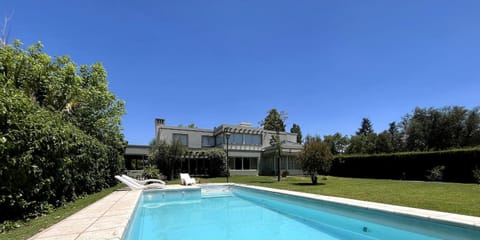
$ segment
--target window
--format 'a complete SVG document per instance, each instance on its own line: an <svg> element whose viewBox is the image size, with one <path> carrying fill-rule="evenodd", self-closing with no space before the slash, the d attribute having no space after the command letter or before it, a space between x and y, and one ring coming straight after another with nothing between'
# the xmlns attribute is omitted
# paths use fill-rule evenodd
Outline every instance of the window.
<svg viewBox="0 0 480 240"><path fill-rule="evenodd" d="M257 169L257 158L250 158L250 169Z"/></svg>
<svg viewBox="0 0 480 240"><path fill-rule="evenodd" d="M243 158L243 169L250 169L250 158Z"/></svg>
<svg viewBox="0 0 480 240"><path fill-rule="evenodd" d="M235 158L229 157L228 161L228 165L229 169L234 169L234 166Z"/></svg>
<svg viewBox="0 0 480 240"><path fill-rule="evenodd" d="M244 137L246 146L247 145L261 145L262 143L262 139L261 135L245 134Z"/></svg>
<svg viewBox="0 0 480 240"><path fill-rule="evenodd" d="M186 134L173 134L173 143L177 142L179 141L182 145L187 146L188 146L188 135Z"/></svg>
<svg viewBox="0 0 480 240"><path fill-rule="evenodd" d="M231 134L230 136L229 143L232 144L243 144L243 134Z"/></svg>
<svg viewBox="0 0 480 240"><path fill-rule="evenodd" d="M215 145L215 138L212 136L202 136L202 147L214 147Z"/></svg>
<svg viewBox="0 0 480 240"><path fill-rule="evenodd" d="M220 134L216 136L216 144L217 146L223 144L224 142L224 135L222 134Z"/></svg>
<svg viewBox="0 0 480 240"><path fill-rule="evenodd" d="M301 169L301 166L299 162L298 162L296 157L294 156L288 156L288 169Z"/></svg>
<svg viewBox="0 0 480 240"><path fill-rule="evenodd" d="M246 158L239 157L235 157L233 158L229 158L229 169L238 170L253 170L257 169L257 166L258 158L252 157L249 158L245 157Z"/></svg>
<svg viewBox="0 0 480 240"><path fill-rule="evenodd" d="M242 158L238 157L236 158L235 159L235 170L242 170Z"/></svg>

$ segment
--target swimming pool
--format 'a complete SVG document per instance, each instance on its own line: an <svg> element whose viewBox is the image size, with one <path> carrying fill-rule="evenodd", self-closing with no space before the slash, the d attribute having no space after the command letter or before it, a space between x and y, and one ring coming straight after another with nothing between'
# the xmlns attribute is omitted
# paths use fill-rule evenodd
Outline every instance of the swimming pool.
<svg viewBox="0 0 480 240"><path fill-rule="evenodd" d="M436 239L480 239L480 228L473 226L455 224L398 214L346 205L298 196L267 191L245 186L225 185L217 185L191 189L150 191L146 191L142 194L128 228L124 235L123 239L231 239L318 239L329 240L348 239L363 240L386 239L390 240L405 239L431 240Z"/></svg>

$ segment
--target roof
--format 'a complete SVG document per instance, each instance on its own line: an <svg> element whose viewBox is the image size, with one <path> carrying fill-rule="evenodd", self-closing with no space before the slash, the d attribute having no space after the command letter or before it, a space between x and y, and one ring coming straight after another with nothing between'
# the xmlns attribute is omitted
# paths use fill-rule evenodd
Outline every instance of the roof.
<svg viewBox="0 0 480 240"><path fill-rule="evenodd" d="M127 145L127 146L125 149L125 155L148 155L150 151L150 146L146 145Z"/></svg>

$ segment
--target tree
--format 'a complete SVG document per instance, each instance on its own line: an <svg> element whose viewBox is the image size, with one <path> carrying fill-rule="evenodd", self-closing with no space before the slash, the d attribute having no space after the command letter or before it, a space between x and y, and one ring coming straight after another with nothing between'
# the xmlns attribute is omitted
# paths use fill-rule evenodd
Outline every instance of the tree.
<svg viewBox="0 0 480 240"><path fill-rule="evenodd" d="M287 116L286 112L283 111L279 113L276 109L272 109L268 111L268 114L265 119L260 122L260 125L266 130L268 130L280 132L284 132L286 127L285 122Z"/></svg>
<svg viewBox="0 0 480 240"><path fill-rule="evenodd" d="M361 126L356 133L356 135L351 137L350 144L347 149L347 152L351 154L372 154L376 152L376 142L377 136L374 131L371 123L368 118L363 118L362 121Z"/></svg>
<svg viewBox="0 0 480 240"><path fill-rule="evenodd" d="M268 114L264 120L260 122L260 125L266 130L276 131L276 135L272 135L270 142L271 145L276 147L278 153L277 160L277 170L278 180L279 182L281 178L280 173L280 165L282 148L281 147L281 142L279 134L279 132L284 132L285 130L285 121L287 117L287 113L283 111L279 113L276 109L272 109L270 110L269 110Z"/></svg>
<svg viewBox="0 0 480 240"><path fill-rule="evenodd" d="M324 138L324 142L329 145L330 150L334 155L341 154L345 153L347 148L349 145L350 140L347 135L343 136L338 132L332 135L325 135Z"/></svg>
<svg viewBox="0 0 480 240"><path fill-rule="evenodd" d="M313 136L308 134L305 138L305 144L307 144L313 142L321 142L322 140L321 136L317 135L315 135Z"/></svg>
<svg viewBox="0 0 480 240"><path fill-rule="evenodd" d="M298 125L294 123L292 126L292 128L290 130L291 133L296 133L297 135L297 143L301 144L302 142L302 133L299 125Z"/></svg>
<svg viewBox="0 0 480 240"><path fill-rule="evenodd" d="M394 152L393 142L390 134L389 131L384 131L379 134L376 140L376 147L377 153L390 153Z"/></svg>
<svg viewBox="0 0 480 240"><path fill-rule="evenodd" d="M13 45L7 44L0 46L0 135L0 158L0 182L7 182L0 194L0 221L23 217L34 217L52 207L60 205L64 202L73 200L82 195L99 191L116 183L114 176L119 173L126 143L121 128L121 118L125 111L123 102L108 90L105 70L101 64L85 65L78 66L67 57L52 57L43 52L41 42L23 50L20 40L16 40Z"/></svg>
<svg viewBox="0 0 480 240"><path fill-rule="evenodd" d="M182 156L184 156L186 152L185 146L179 141L174 142L171 144L165 143L167 142L162 141L155 146L150 154L150 160L155 164L162 174L166 176L168 180L174 179L179 172L180 166L179 162Z"/></svg>
<svg viewBox="0 0 480 240"><path fill-rule="evenodd" d="M317 184L318 179L316 174L324 174L324 175L328 174L332 164L333 156L327 144L323 142L314 141L304 145L304 149L301 152L299 156L299 160L301 163L303 171L308 174L311 178L312 184Z"/></svg>
<svg viewBox="0 0 480 240"><path fill-rule="evenodd" d="M462 142L464 147L465 146L473 146L480 145L480 108L476 107L468 112L465 121L465 133Z"/></svg>
<svg viewBox="0 0 480 240"><path fill-rule="evenodd" d="M356 135L362 135L367 136L373 133L374 133L374 131L371 122L368 118L363 118L362 121L361 126L356 133Z"/></svg>

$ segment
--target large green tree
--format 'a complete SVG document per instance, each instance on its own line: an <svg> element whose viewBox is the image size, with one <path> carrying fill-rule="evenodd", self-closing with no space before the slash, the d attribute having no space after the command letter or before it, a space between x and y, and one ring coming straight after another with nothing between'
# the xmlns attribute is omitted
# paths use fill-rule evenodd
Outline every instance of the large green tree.
<svg viewBox="0 0 480 240"><path fill-rule="evenodd" d="M181 141L176 141L171 144L162 141L157 143L153 146L152 151L150 155L150 159L152 163L156 165L160 172L166 176L168 180L172 180L179 174L180 168L180 163L181 159L187 152L186 148Z"/></svg>
<svg viewBox="0 0 480 240"><path fill-rule="evenodd" d="M361 126L356 133L356 135L352 136L350 140L350 144L347 149L347 152L351 154L372 154L376 152L376 144L377 136L374 131L371 122L368 118L362 118Z"/></svg>
<svg viewBox="0 0 480 240"><path fill-rule="evenodd" d="M52 58L41 50L43 46L39 43L24 50L19 40L12 45L0 45L0 135L1 145L0 182L7 183L0 193L0 211L2 215L0 220L35 216L64 201L73 200L82 194L95 192L116 183L114 177L119 171L120 165L123 161L123 154L125 143L121 128L121 117L125 111L123 101L118 100L108 89L105 70L101 64L85 65L78 66L65 56Z"/></svg>
<svg viewBox="0 0 480 240"><path fill-rule="evenodd" d="M286 117L287 119L287 114L283 111L279 113L276 109L272 109L268 111L268 114L265 119L260 122L260 125L266 130L276 131L276 134L271 137L270 141L270 145L275 146L276 150L277 160L277 172L278 182L281 179L280 174L280 168L281 154L282 150L280 137L278 132L284 132L286 127L285 123Z"/></svg>
<svg viewBox="0 0 480 240"><path fill-rule="evenodd" d="M414 151L440 150L445 149L480 145L479 130L480 132L480 116L477 107L469 111L463 107L455 106L454 107L434 108L416 108L412 115L406 115L407 122L404 126L403 130L406 134L406 142L407 150Z"/></svg>
<svg viewBox="0 0 480 240"><path fill-rule="evenodd" d="M268 130L280 132L284 132L286 127L285 122L287 115L285 112L278 112L276 108L269 110L267 115L264 120L261 121L260 124L266 130Z"/></svg>
<svg viewBox="0 0 480 240"><path fill-rule="evenodd" d="M291 128L290 131L292 133L296 133L297 135L297 137L296 142L300 144L302 143L302 134L301 129L299 125L294 123Z"/></svg>
<svg viewBox="0 0 480 240"><path fill-rule="evenodd" d="M330 151L329 147L326 143L317 141L304 144L304 148L301 152L298 158L301 164L303 171L308 174L311 178L312 184L317 184L318 176L316 175L321 174L326 175L330 170L332 164L333 156Z"/></svg>
<svg viewBox="0 0 480 240"><path fill-rule="evenodd" d="M340 133L338 132L332 135L325 135L323 141L330 146L330 150L334 155L341 154L345 153L348 146L349 146L350 140L345 134L344 136Z"/></svg>

